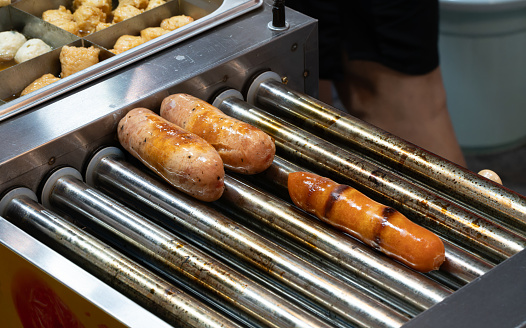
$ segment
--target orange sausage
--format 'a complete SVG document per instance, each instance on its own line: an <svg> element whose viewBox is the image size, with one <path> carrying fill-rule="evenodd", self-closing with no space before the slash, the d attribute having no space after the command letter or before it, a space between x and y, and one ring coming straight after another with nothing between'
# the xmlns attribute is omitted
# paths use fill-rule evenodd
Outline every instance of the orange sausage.
<svg viewBox="0 0 526 328"><path fill-rule="evenodd" d="M214 201L220 198L224 190L224 170L222 160L214 148L203 139L167 121L149 109L143 108L136 108L127 113L118 124L118 139L122 146L134 156L177 189L200 200L207 201Z"/></svg>
<svg viewBox="0 0 526 328"><path fill-rule="evenodd" d="M254 174L262 172L272 164L275 153L275 147L274 140L268 135L256 127L228 116L215 107L204 101L187 94L174 94L164 99L161 105L160 113L162 117L193 133L198 135L210 143L219 153L226 168L232 171L243 174Z"/></svg>
<svg viewBox="0 0 526 328"><path fill-rule="evenodd" d="M317 216L321 220L337 228L350 234L370 246L420 272L426 272L438 269L445 259L445 248L439 237L430 231L414 223L394 209L374 201L350 186L339 184L327 178L305 172L295 172L288 175L288 186L289 194L295 204L302 209Z"/></svg>

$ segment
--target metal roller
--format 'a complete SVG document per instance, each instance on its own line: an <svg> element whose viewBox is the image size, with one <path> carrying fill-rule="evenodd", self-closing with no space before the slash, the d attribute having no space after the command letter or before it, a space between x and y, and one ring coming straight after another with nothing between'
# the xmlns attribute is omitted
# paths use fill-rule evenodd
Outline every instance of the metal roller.
<svg viewBox="0 0 526 328"><path fill-rule="evenodd" d="M110 284L120 292L169 323L182 327L221 328L229 327L234 328L242 327L196 299L188 295L168 282L149 271L53 212L49 211L36 201L37 197L32 191L26 188L18 188L7 193L1 201L0 214L13 223L39 236L43 237L56 249L106 283Z"/></svg>
<svg viewBox="0 0 526 328"><path fill-rule="evenodd" d="M191 236L195 235L206 240L216 248L221 248L269 275L281 283L321 306L333 316L339 317L350 324L363 327L390 327L402 325L408 318L355 288L338 280L299 258L287 250L256 234L205 204L175 190L167 184L156 179L127 163L117 155L97 153L89 163L85 181L112 195L120 195L124 198L131 198L145 205L162 217L164 224L181 233L190 232Z"/></svg>
<svg viewBox="0 0 526 328"><path fill-rule="evenodd" d="M404 179L400 178L362 158L356 156L283 120L273 116L235 97L225 98L218 107L228 115L244 121L256 126L274 137L278 152L292 158L299 163L306 163L324 172L345 176L371 193L383 199L383 203L392 204L403 213L414 214L410 217L443 236L460 244L490 259L501 261L522 250L526 245L526 240L504 228L462 208Z"/></svg>
<svg viewBox="0 0 526 328"><path fill-rule="evenodd" d="M76 177L68 173L62 174L58 170L55 176L46 182L49 188L44 188L42 199L44 206L48 204L74 217L109 241L117 245L153 268L161 270L170 277L192 287L195 292L201 296L205 295L219 306L223 304L232 313L259 327L331 327L315 317L274 294L254 282L183 241L170 232L153 224L143 217L84 183Z"/></svg>
<svg viewBox="0 0 526 328"><path fill-rule="evenodd" d="M292 90L283 84L275 73L265 73L258 78L258 84L253 86L251 103L274 113L294 120L295 124L307 130L361 150L372 156L389 163L394 167L423 182L451 195L472 208L479 208L492 214L492 218L526 236L526 198L483 177L431 153L350 115L304 94Z"/></svg>
<svg viewBox="0 0 526 328"><path fill-rule="evenodd" d="M444 241L446 256L446 260L441 267L439 271L434 271L426 274L443 283L456 289L469 283L487 272L494 267L494 266L462 250L446 241ZM271 190L273 194L278 195L285 199L289 199L287 187L287 179L289 173L300 171L308 171L307 169L294 164L278 156L276 156L272 165L265 171L259 174L252 176L244 176L244 178L256 184L258 184L267 190Z"/></svg>

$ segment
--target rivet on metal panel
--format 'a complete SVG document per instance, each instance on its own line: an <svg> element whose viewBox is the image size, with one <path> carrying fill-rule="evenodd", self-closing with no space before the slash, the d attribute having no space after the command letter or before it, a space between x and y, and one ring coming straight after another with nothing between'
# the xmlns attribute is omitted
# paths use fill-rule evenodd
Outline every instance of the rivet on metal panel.
<svg viewBox="0 0 526 328"><path fill-rule="evenodd" d="M293 52L297 50L298 46L297 42L296 44L295 42L291 47L291 51Z"/></svg>
<svg viewBox="0 0 526 328"><path fill-rule="evenodd" d="M310 74L311 73L307 70L305 70L303 74L304 78L308 77Z"/></svg>
<svg viewBox="0 0 526 328"><path fill-rule="evenodd" d="M55 157L51 157L48 161L48 165L52 165L54 164L56 160Z"/></svg>
<svg viewBox="0 0 526 328"><path fill-rule="evenodd" d="M282 83L286 85L288 82L288 77L285 76L281 78Z"/></svg>

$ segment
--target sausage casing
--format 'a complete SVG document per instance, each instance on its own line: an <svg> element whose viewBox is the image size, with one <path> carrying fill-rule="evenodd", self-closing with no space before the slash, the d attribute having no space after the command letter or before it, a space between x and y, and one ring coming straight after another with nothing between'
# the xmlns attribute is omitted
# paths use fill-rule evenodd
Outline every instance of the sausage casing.
<svg viewBox="0 0 526 328"><path fill-rule="evenodd" d="M164 119L147 108L135 108L126 114L120 121L118 125L118 138L121 145L134 156L177 189L200 200L207 201L214 201L221 197L224 189L224 170L222 161L216 150L204 140L195 134L191 133Z"/></svg>
<svg viewBox="0 0 526 328"><path fill-rule="evenodd" d="M187 130L198 135L210 143L219 153L226 168L232 171L243 174L253 174L261 172L268 168L272 163L275 155L275 147L274 140L268 135L259 129L249 124L228 116L215 107L204 101L187 94L174 94L164 99L160 109L161 116Z"/></svg>
<svg viewBox="0 0 526 328"><path fill-rule="evenodd" d="M366 244L418 271L426 272L438 269L445 259L445 251L443 243L437 235L411 221L394 209L376 202L350 186L339 184L327 178L305 172L295 172L288 175L288 186L289 194L295 205L306 211L315 215L323 221L357 238Z"/></svg>

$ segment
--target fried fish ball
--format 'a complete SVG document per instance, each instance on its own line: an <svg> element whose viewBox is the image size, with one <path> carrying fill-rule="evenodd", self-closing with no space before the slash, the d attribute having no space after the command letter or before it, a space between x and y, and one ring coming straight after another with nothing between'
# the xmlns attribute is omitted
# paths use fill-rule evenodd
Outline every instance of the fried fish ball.
<svg viewBox="0 0 526 328"><path fill-rule="evenodd" d="M125 5L123 6L119 6L113 13L113 23L117 23L125 20L138 15L142 13L144 11L142 10L130 5Z"/></svg>
<svg viewBox="0 0 526 328"><path fill-rule="evenodd" d="M44 11L42 15L42 19L47 22L52 23L55 21L66 20L72 21L74 20L73 15L69 9L68 8L67 10L65 6L59 5L59 9L55 9Z"/></svg>
<svg viewBox="0 0 526 328"><path fill-rule="evenodd" d="M55 21L53 24L62 29L68 32L77 36L81 36L80 33L80 28L78 23L74 21Z"/></svg>
<svg viewBox="0 0 526 328"><path fill-rule="evenodd" d="M40 39L31 39L25 42L18 50L14 58L17 63L21 63L36 57L52 50L50 46Z"/></svg>
<svg viewBox="0 0 526 328"><path fill-rule="evenodd" d="M113 49L109 50L115 54L119 54L134 47L138 46L144 43L144 39L141 36L123 35L119 37L115 44Z"/></svg>
<svg viewBox="0 0 526 328"><path fill-rule="evenodd" d="M45 11L42 15L43 20L48 22L54 25L75 35L79 36L79 26L77 22L75 22L73 15L70 10L67 9L63 6L59 6L59 9Z"/></svg>
<svg viewBox="0 0 526 328"><path fill-rule="evenodd" d="M16 31L7 31L3 32L0 32L0 61L8 61L12 60L21 46L27 41L25 37L20 33Z"/></svg>
<svg viewBox="0 0 526 328"><path fill-rule="evenodd" d="M99 23L106 23L106 14L99 8L91 6L83 5L76 10L73 14L75 20L78 24L80 29L80 34L84 36L95 32L96 28Z"/></svg>
<svg viewBox="0 0 526 328"><path fill-rule="evenodd" d="M91 6L96 7L100 9L107 15L111 13L112 9L112 1L110 0L74 0L73 5L73 9L76 10L80 7L84 5L85 6Z"/></svg>
<svg viewBox="0 0 526 328"><path fill-rule="evenodd" d="M147 28L140 31L140 34L144 42L146 42L165 34L172 31L164 29L160 27L149 27L151 28Z"/></svg>
<svg viewBox="0 0 526 328"><path fill-rule="evenodd" d="M150 0L147 7L146 6L146 10L149 10L159 6L166 3L166 1L162 0Z"/></svg>
<svg viewBox="0 0 526 328"><path fill-rule="evenodd" d="M161 22L160 27L161 27L168 30L174 30L185 25L194 21L192 17L184 15L179 15L177 16L173 16L169 18L165 19Z"/></svg>
<svg viewBox="0 0 526 328"><path fill-rule="evenodd" d="M51 74L45 74L39 78L34 81L29 85L22 91L20 96L23 96L28 94L48 85L60 80L60 78L58 78Z"/></svg>
<svg viewBox="0 0 526 328"><path fill-rule="evenodd" d="M149 1L147 0L120 0L119 3L118 7L129 5L130 5L138 9L144 9L148 7Z"/></svg>
<svg viewBox="0 0 526 328"><path fill-rule="evenodd" d="M62 68L61 77L63 78L71 75L93 65L97 64L99 61L99 57L100 49L91 46L88 48L82 47L64 46L61 51L60 56L61 70Z"/></svg>

